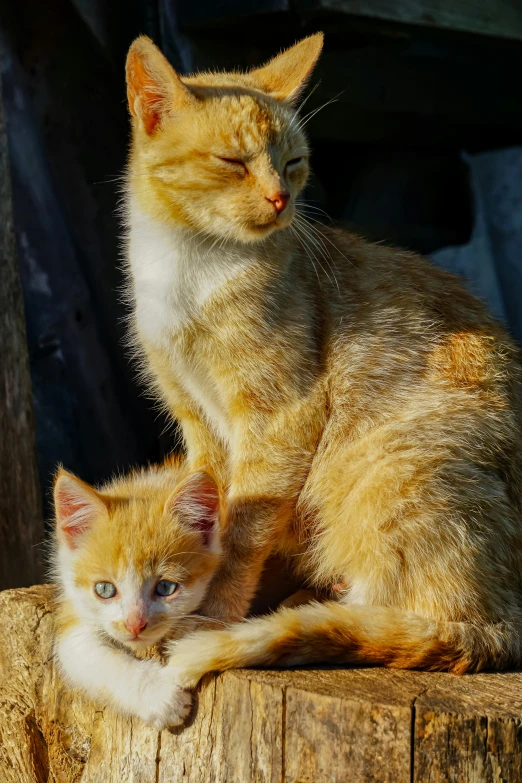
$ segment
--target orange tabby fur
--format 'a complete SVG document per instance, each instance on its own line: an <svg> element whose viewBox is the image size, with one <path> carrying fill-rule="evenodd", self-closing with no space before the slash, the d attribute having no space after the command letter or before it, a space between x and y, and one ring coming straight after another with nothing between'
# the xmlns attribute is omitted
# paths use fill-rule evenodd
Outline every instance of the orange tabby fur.
<svg viewBox="0 0 522 783"><path fill-rule="evenodd" d="M68 680L91 696L108 701L120 711L137 716L160 727L177 719L190 704L158 660L139 661L133 656L161 657L166 642L194 625L192 614L199 606L220 558L218 513L219 507L218 489L207 473L190 474L185 464L169 459L164 465L143 470L115 479L97 490L62 469L58 473L54 490L56 515L53 558L53 575L59 586L57 603L56 652L61 671ZM115 590L114 596L102 597L95 591L98 584L108 585ZM176 587L171 595L158 595L155 590L160 582Z"/></svg>
<svg viewBox="0 0 522 783"><path fill-rule="evenodd" d="M346 583L342 603L283 610L275 616L179 642L172 659L184 684L192 684L208 669L253 663L302 662L324 659L467 670L520 663L522 610L522 494L521 377L517 350L502 328L455 278L412 253L374 245L337 229L305 227L296 201L308 174L306 138L292 103L320 54L322 35L304 40L263 68L248 72L178 76L148 39L138 38L129 51L127 74L133 134L127 188L127 234L133 343L143 360L145 374L173 417L180 421L191 469L211 464L227 489L226 554L202 609L211 616L237 620L245 615L266 556L273 550L291 554L311 583L321 586ZM288 192L290 202L279 214L274 211L274 195Z"/></svg>

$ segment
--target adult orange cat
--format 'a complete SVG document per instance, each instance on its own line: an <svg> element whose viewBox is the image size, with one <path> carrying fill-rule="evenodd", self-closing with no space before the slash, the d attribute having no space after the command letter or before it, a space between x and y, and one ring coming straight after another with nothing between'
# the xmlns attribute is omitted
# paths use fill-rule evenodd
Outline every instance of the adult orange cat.
<svg viewBox="0 0 522 783"><path fill-rule="evenodd" d="M273 549L302 556L294 559L313 585L347 584L342 603L289 610L258 623L271 623L262 643L257 633L235 658L228 634L247 639L252 623L208 637L209 656L201 639L181 641L172 661L189 659L182 651L199 649L203 658L182 681L191 685L205 669L248 662L369 661L387 665L466 670L507 666L521 661L522 585L522 533L521 376L517 350L502 328L458 280L411 253L370 244L353 235L324 227L312 234L296 199L307 181L309 150L295 103L321 51L321 33L300 42L264 66L248 72L177 74L147 37L136 40L128 53L127 76L133 138L126 187L127 250L133 345L141 356L145 374L172 416L180 421L191 470L211 465L228 489L223 558L200 612L233 621L244 617L266 557Z"/></svg>

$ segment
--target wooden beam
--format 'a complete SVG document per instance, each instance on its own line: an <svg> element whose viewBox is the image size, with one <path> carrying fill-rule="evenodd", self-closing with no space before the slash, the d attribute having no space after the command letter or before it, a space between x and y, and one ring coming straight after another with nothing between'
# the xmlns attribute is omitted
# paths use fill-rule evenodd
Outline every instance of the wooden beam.
<svg viewBox="0 0 522 783"><path fill-rule="evenodd" d="M461 31L518 40L522 40L522 4L514 0L320 0L312 4L317 8L371 18L375 18L395 22ZM296 0L295 10L310 8L310 0Z"/></svg>
<svg viewBox="0 0 522 783"><path fill-rule="evenodd" d="M103 703L93 704L61 683L52 661L53 590L49 585L0 593L0 624L3 642L0 652L0 780L4 783L38 783L51 780L61 783L243 783L491 783L522 783L522 673L461 676L377 669L241 670L207 678L196 695L194 710L185 727L162 732L112 713Z"/></svg>
<svg viewBox="0 0 522 783"><path fill-rule="evenodd" d="M32 397L22 296L18 267L13 221L7 132L0 85L0 588L29 585L41 579L39 544L43 536L41 498L37 474L32 409Z"/></svg>

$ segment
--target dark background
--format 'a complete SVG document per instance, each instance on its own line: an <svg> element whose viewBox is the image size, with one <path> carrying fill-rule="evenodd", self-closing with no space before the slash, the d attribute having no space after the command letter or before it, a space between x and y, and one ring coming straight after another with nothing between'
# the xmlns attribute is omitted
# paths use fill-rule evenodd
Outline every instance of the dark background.
<svg viewBox="0 0 522 783"><path fill-rule="evenodd" d="M157 414L138 382L123 343L125 310L120 299L121 282L118 213L119 187L129 141L124 76L125 51L136 34L150 34L180 71L257 65L301 37L321 29L326 33L325 51L310 86L319 85L306 105L307 112L338 96L309 122L314 173L307 197L335 220L370 237L436 256L437 249L468 244L476 225L479 194L471 180L472 161L486 161L490 195L503 150L517 157L522 140L522 4L488 0L397 2L378 0L178 0L4 0L0 5L0 45L3 98L7 117L15 226L25 310L40 481L46 499L58 461L90 482L103 480L116 470L158 459L177 442L172 427ZM521 301L522 260L511 252L510 273L501 256L487 262L472 253L464 269L483 294L505 319L516 338L522 339ZM511 247L522 247L522 225L513 220L519 197L512 188L505 214Z"/></svg>

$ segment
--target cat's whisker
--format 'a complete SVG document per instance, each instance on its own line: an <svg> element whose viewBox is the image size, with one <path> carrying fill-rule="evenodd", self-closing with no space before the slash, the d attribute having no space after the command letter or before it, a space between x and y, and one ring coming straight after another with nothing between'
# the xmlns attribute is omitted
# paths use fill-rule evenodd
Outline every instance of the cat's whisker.
<svg viewBox="0 0 522 783"><path fill-rule="evenodd" d="M221 239L222 237L219 235L218 235L210 247L207 252L210 254L215 246Z"/></svg>
<svg viewBox="0 0 522 783"><path fill-rule="evenodd" d="M330 283L334 282L339 292L339 285L331 263L331 256L323 241L314 235L314 227L308 224L302 215L298 216L297 213L295 217L300 225L303 232L318 250L323 253L323 259L328 266L333 279L330 276L326 270L322 265L319 257L315 257L317 261Z"/></svg>
<svg viewBox="0 0 522 783"><path fill-rule="evenodd" d="M293 232L304 250L313 268L318 281L319 286L321 287L321 280L314 262L313 255L310 253L305 240L306 238L300 234L300 228L298 224L291 223L290 228L292 232Z"/></svg>
<svg viewBox="0 0 522 783"><path fill-rule="evenodd" d="M307 226L302 222L296 220L296 225L299 227L303 234L311 244L313 248L315 248L316 253L322 253L322 248L313 236L311 232ZM316 254L316 259L319 263L320 260Z"/></svg>
<svg viewBox="0 0 522 783"><path fill-rule="evenodd" d="M97 181L92 182L93 185L98 185L118 183L125 183L127 179L126 175L122 175L120 176L115 176L114 178Z"/></svg>
<svg viewBox="0 0 522 783"><path fill-rule="evenodd" d="M296 206L301 210L305 209L314 211L323 215L331 222L333 222L329 214L324 210L320 208L315 205L300 200L296 200Z"/></svg>
<svg viewBox="0 0 522 783"><path fill-rule="evenodd" d="M212 557L216 556L212 553L203 552L189 551L177 551L173 556L173 558L176 558L183 555L191 555L202 556ZM175 562L172 558L165 562L171 564L169 563Z"/></svg>
<svg viewBox="0 0 522 783"><path fill-rule="evenodd" d="M321 238L316 237L314 233L314 226L310 224L307 218L303 214L296 213L294 219L298 221L304 229L308 231L312 242L313 242L314 246L328 256L330 255L328 250L324 242Z"/></svg>
<svg viewBox="0 0 522 783"><path fill-rule="evenodd" d="M329 105L335 102L338 102L339 97L346 91L344 89L335 96L320 106L310 112L302 118L297 127L298 130L302 130L318 113Z"/></svg>
<svg viewBox="0 0 522 783"><path fill-rule="evenodd" d="M228 229L223 236L223 238L219 246L222 250L226 242L233 238L234 230L237 226L241 222L239 217L234 217Z"/></svg>
<svg viewBox="0 0 522 783"><path fill-rule="evenodd" d="M312 219L301 214L299 217L304 222L323 250L324 254L323 259L329 268L335 283L338 293L340 293L340 289L336 273L338 270L336 269L334 260L324 241L327 237L314 225L310 222Z"/></svg>
<svg viewBox="0 0 522 783"><path fill-rule="evenodd" d="M197 619L200 621L205 621L211 623L216 623L222 625L223 627L227 627L231 624L215 618L200 615L195 613L191 613L187 618L188 619L192 618Z"/></svg>
<svg viewBox="0 0 522 783"><path fill-rule="evenodd" d="M352 267L354 263L344 254L343 254L338 245L337 245L325 234L316 226L323 226L323 224L313 218L307 216L307 221L313 221L313 223L317 224L314 229L321 234L322 238L332 246L338 255L345 259Z"/></svg>
<svg viewBox="0 0 522 783"><path fill-rule="evenodd" d="M320 78L318 81L308 93L298 106L295 111L296 111L296 116L298 116L307 102L319 87L321 83Z"/></svg>

